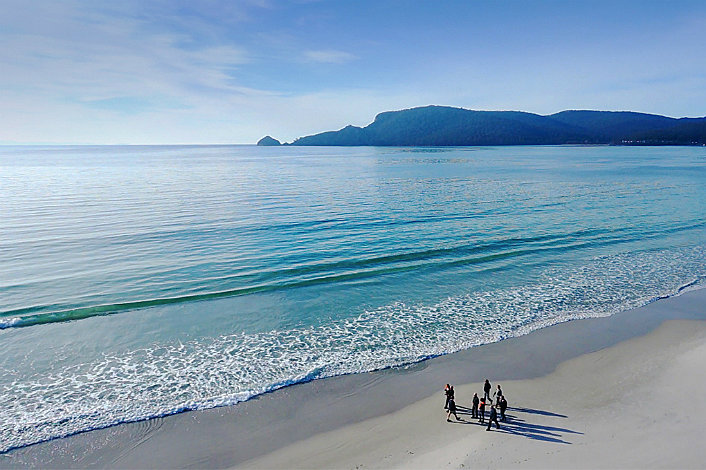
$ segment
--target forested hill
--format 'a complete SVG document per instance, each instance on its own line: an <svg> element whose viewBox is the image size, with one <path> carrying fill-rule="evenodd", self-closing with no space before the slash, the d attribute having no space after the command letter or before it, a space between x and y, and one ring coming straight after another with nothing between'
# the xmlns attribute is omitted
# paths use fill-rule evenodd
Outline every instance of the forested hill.
<svg viewBox="0 0 706 470"><path fill-rule="evenodd" d="M428 106L398 111L384 112L376 116L375 121L365 127L348 126L342 129L300 138L288 145L317 146L458 146L483 145L603 144L648 145L706 145L706 118L684 118L678 119L657 115L629 112L583 111L565 111L546 116L523 112L507 111L475 111L459 108L436 106Z"/></svg>

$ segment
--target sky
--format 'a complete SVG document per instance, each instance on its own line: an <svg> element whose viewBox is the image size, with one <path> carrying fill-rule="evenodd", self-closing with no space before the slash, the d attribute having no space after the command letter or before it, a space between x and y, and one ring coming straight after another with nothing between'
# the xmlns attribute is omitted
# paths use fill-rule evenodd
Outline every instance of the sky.
<svg viewBox="0 0 706 470"><path fill-rule="evenodd" d="M359 0L0 0L0 144L253 144L266 134L288 143L298 137L352 125L367 126L379 112L436 104L480 110L517 110L547 115L567 109L628 110L678 117L706 116L706 1L612 1Z"/></svg>

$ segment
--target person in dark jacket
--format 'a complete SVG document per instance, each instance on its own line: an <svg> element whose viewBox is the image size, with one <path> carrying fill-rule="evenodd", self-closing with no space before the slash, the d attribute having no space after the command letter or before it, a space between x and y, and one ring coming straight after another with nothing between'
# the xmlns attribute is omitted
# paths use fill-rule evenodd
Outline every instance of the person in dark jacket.
<svg viewBox="0 0 706 470"><path fill-rule="evenodd" d="M453 414L458 422L460 419L457 415L457 410L455 402L453 398L449 399L449 403L447 415L447 422L451 422L450 418L451 414Z"/></svg>
<svg viewBox="0 0 706 470"><path fill-rule="evenodd" d="M484 390L484 398L489 401L491 397L490 396L490 392L492 388L492 387L488 379L485 379Z"/></svg>
<svg viewBox="0 0 706 470"><path fill-rule="evenodd" d="M478 418L478 413L479 399L477 393L474 393L472 401L472 418Z"/></svg>
<svg viewBox="0 0 706 470"><path fill-rule="evenodd" d="M481 398L478 408L478 414L480 419L479 420L481 424L484 423L485 412L485 408L486 404L485 398L483 398L482 400Z"/></svg>
<svg viewBox="0 0 706 470"><path fill-rule="evenodd" d="M448 409L448 406L450 398L450 385L447 383L444 389L445 397L445 402L444 409Z"/></svg>
<svg viewBox="0 0 706 470"><path fill-rule="evenodd" d="M504 395L500 397L499 410L500 408L500 420L502 421L506 421L505 410L506 412L507 406L507 401Z"/></svg>
<svg viewBox="0 0 706 470"><path fill-rule="evenodd" d="M497 413L495 405L491 405L488 426L485 431L490 431L491 429L491 425L494 421L498 430L499 429L500 429L499 423L497 417Z"/></svg>

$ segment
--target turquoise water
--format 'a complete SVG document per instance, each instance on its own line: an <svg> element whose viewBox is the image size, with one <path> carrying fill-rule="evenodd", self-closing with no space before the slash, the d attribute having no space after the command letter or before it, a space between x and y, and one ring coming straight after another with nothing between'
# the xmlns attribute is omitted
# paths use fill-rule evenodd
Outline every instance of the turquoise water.
<svg viewBox="0 0 706 470"><path fill-rule="evenodd" d="M704 283L706 272L706 150L702 147L650 147L326 148L226 146L159 146L155 147L0 147L0 451L99 427L177 412L237 403L264 392L301 381L401 365L522 334L569 319L609 315Z"/></svg>

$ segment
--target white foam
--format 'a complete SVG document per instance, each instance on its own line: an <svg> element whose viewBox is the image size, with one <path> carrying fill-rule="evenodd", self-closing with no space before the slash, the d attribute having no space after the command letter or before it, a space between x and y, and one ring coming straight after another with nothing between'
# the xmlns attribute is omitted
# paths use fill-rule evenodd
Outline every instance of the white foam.
<svg viewBox="0 0 706 470"><path fill-rule="evenodd" d="M91 429L194 409L202 409L238 403L256 395L298 382L401 365L522 334L570 319L604 316L645 304L657 297L675 293L687 282L706 274L706 252L701 248L645 252L597 258L578 269L548 268L538 281L529 285L457 296L432 305L395 303L363 313L357 317L320 326L252 334L234 334L206 340L160 344L42 374L21 378L11 371L0 384L0 451Z"/></svg>
<svg viewBox="0 0 706 470"><path fill-rule="evenodd" d="M16 326L21 322L21 318L19 317L12 317L4 319L0 319L0 329L10 328Z"/></svg>

